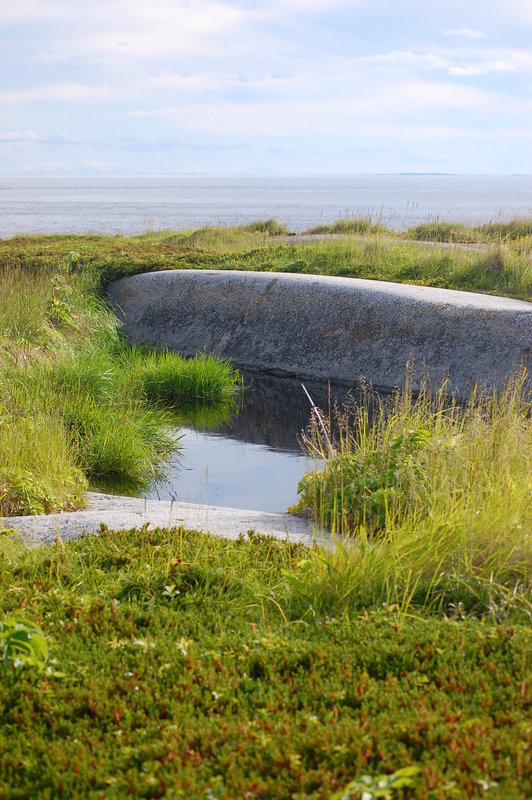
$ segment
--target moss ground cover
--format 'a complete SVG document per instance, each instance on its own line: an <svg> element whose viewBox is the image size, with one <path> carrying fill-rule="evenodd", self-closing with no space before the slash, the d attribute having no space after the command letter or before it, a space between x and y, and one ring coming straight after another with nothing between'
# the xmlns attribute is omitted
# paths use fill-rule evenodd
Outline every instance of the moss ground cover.
<svg viewBox="0 0 532 800"><path fill-rule="evenodd" d="M145 530L115 532L31 551L4 534L1 540L0 617L30 619L40 627L48 648L47 668L0 663L0 798L121 798L126 797L329 798L362 775L390 774L410 765L419 769L411 785L393 796L419 798L462 797L528 798L531 794L530 629L509 618L501 626L452 614L446 619L401 614L393 607L309 618L299 613L288 578L313 551L254 535L230 542L187 531Z"/></svg>

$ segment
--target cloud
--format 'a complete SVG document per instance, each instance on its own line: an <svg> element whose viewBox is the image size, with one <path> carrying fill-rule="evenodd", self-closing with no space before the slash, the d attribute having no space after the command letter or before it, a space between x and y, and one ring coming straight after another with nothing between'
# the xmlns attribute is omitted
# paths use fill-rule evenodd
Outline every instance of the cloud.
<svg viewBox="0 0 532 800"><path fill-rule="evenodd" d="M489 37L485 32L478 30L472 29L465 27L460 28L447 30L444 31L444 35L448 36L452 36L459 37L476 40L485 39Z"/></svg>
<svg viewBox="0 0 532 800"><path fill-rule="evenodd" d="M283 11L297 11L306 14L329 12L334 8L346 7L351 8L358 5L367 5L368 0L277 0L273 0L267 5L279 8Z"/></svg>
<svg viewBox="0 0 532 800"><path fill-rule="evenodd" d="M356 59L356 63L362 65L380 65L389 66L397 68L435 70L444 70L449 68L453 62L446 57L429 53L424 54L415 53L411 51L394 51L387 53L381 53L363 57Z"/></svg>
<svg viewBox="0 0 532 800"><path fill-rule="evenodd" d="M4 3L0 4L0 20L7 22L25 21L39 19L59 19L64 18L65 7L62 3L54 2L54 0L17 0L17 3Z"/></svg>
<svg viewBox="0 0 532 800"><path fill-rule="evenodd" d="M80 158L77 163L80 167L101 172L118 171L126 170L127 171L135 171L139 169L135 164L120 162L116 162L105 160L99 160L84 158Z"/></svg>
<svg viewBox="0 0 532 800"><path fill-rule="evenodd" d="M411 121L407 126L410 133L419 125L427 128L427 118L431 113L470 112L492 114L497 105L496 98L489 93L471 87L415 81L376 90L371 86L353 88L350 93L332 97L321 94L319 100L312 94L282 101L277 99L242 103L231 101L201 102L147 109L137 109L126 113L129 118L138 119L157 118L166 120L178 129L218 136L284 136L288 130L292 135L329 134L333 130L348 135L375 130L374 125L389 122L400 124L398 118L410 117ZM316 113L317 102L321 113ZM431 129L435 123L429 123Z"/></svg>
<svg viewBox="0 0 532 800"><path fill-rule="evenodd" d="M532 0L477 0L464 11L463 0L406 1L401 7L389 0L141 0L21 0L6 2L0 4L0 63L0 106L3 110L0 144L20 159L59 164L68 152L76 169L94 172L128 170L127 160L147 161L152 150L163 163L163 148L205 148L205 160L222 167L231 160L218 151L234 149L236 161L252 163L251 153L257 150L290 164L288 153L327 153L341 140L379 139L379 146L397 151L394 142L452 140L459 147L460 136L491 136L500 118L513 132L521 128L523 142L532 128L530 84L532 57L524 41ZM167 157L180 158L177 149ZM86 164L74 161L82 154Z"/></svg>
<svg viewBox="0 0 532 800"><path fill-rule="evenodd" d="M454 65L449 68L449 74L456 76L477 76L493 72L514 72L518 69L515 64L504 60L498 60L496 61L490 61L458 65Z"/></svg>
<svg viewBox="0 0 532 800"><path fill-rule="evenodd" d="M49 101L86 102L91 100L98 101L109 99L113 95L113 91L107 86L92 86L76 83L67 83L23 89L11 90L0 92L0 102L22 104L37 101Z"/></svg>
<svg viewBox="0 0 532 800"><path fill-rule="evenodd" d="M516 54L509 54L508 59L500 58L491 60L465 61L457 61L456 57L446 56L430 53L415 53L411 51L393 51L388 53L372 55L356 59L355 63L362 66L367 65L383 66L396 70L446 71L450 76L475 76L482 75L492 72L515 72L518 68L517 64L518 58ZM521 58L521 64L527 64L526 58Z"/></svg>
<svg viewBox="0 0 532 800"><path fill-rule="evenodd" d="M42 136L34 131L29 129L19 131L0 131L0 142L33 142L42 141Z"/></svg>

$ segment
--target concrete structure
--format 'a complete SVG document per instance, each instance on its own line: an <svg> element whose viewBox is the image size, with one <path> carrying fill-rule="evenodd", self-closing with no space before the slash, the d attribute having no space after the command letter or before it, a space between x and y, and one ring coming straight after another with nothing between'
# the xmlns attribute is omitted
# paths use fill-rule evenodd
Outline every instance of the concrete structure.
<svg viewBox="0 0 532 800"><path fill-rule="evenodd" d="M292 274L194 270L153 272L120 279L109 287L109 299L122 319L129 342L157 348L167 347L188 356L204 351L233 361L236 366L286 375L353 384L365 379L385 392L404 385L406 362L412 363L412 387L417 391L426 376L437 387L447 377L449 389L465 397L475 382L487 388L500 387L513 371L523 366L532 372L532 303L465 292L358 279Z"/></svg>
<svg viewBox="0 0 532 800"><path fill-rule="evenodd" d="M316 540L326 542L329 536L308 519L284 513L273 513L168 501L149 500L87 492L88 507L84 510L46 515L0 518L0 528L4 527L18 531L29 545L35 546L54 542L58 537L64 541L78 539L83 533L98 534L102 523L112 530L139 528L145 524L149 527L181 527L201 531L230 539L237 539L240 533L246 534L250 530L273 536L280 539L311 544Z"/></svg>

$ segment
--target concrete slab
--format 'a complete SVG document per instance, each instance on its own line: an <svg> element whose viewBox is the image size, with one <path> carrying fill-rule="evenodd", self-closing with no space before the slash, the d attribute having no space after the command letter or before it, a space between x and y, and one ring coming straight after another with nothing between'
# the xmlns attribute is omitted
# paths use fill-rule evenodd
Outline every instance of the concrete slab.
<svg viewBox="0 0 532 800"><path fill-rule="evenodd" d="M214 506L151 500L95 493L87 493L88 507L84 510L47 515L0 518L0 525L18 530L31 545L50 544L59 536L64 541L77 539L84 533L97 534L102 523L114 530L134 528L147 524L151 527L184 527L235 540L242 533L252 530L258 533L271 535L280 539L311 544L326 538L309 520L284 513L271 513Z"/></svg>

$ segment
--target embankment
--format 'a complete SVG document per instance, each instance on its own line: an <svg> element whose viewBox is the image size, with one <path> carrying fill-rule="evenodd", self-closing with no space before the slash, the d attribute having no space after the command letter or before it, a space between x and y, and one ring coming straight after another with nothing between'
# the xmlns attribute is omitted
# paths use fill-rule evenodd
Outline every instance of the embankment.
<svg viewBox="0 0 532 800"><path fill-rule="evenodd" d="M465 397L474 383L490 389L500 386L516 370L525 366L530 374L532 363L532 303L465 292L376 281L323 276L229 271L178 270L146 273L120 279L109 286L109 298L123 322L129 342L157 348L167 347L189 356L201 351L232 360L236 366L279 374L353 384L365 380L385 392L404 385L406 363L412 363L411 386L416 391L426 377L436 385L448 378L450 389Z"/></svg>

